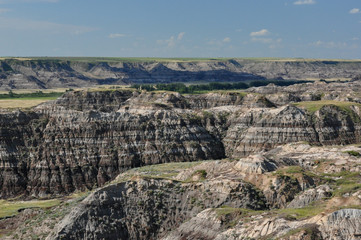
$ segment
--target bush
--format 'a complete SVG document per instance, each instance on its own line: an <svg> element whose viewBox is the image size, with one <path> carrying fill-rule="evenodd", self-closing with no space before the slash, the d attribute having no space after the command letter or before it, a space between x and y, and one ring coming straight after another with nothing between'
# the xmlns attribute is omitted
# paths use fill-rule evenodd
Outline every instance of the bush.
<svg viewBox="0 0 361 240"><path fill-rule="evenodd" d="M360 157L361 155L360 153L356 151L351 150L349 151L344 152L347 153L351 156Z"/></svg>

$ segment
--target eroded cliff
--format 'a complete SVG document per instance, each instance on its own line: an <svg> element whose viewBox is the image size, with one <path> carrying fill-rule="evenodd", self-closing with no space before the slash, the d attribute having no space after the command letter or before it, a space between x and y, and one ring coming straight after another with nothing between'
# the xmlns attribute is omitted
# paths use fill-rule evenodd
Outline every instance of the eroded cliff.
<svg viewBox="0 0 361 240"><path fill-rule="evenodd" d="M0 60L0 90L21 89L68 88L93 86L100 84L110 84L121 85L133 83L158 83L208 81L235 81L269 79L341 79L351 80L361 75L361 61L333 61L290 59L281 60L241 59L216 60L218 59L192 60L184 61L175 59L154 61L126 60L111 58L107 59L87 58L83 59L73 58L51 58L19 59L14 58Z"/></svg>
<svg viewBox="0 0 361 240"><path fill-rule="evenodd" d="M9 205L15 201L10 198L59 198L49 208L29 208L23 201L17 216L0 219L0 235L4 228L10 233L5 239L25 239L29 238L52 239L238 239L246 238L265 239L358 239L361 233L360 218L361 193L360 134L361 121L359 92L361 84L353 83L320 83L296 85L281 89L273 85L250 89L246 92L214 92L196 95L183 95L172 92L152 92L127 90L91 91L72 91L55 100L25 111L2 110L0 117L0 188L1 198L8 198Z"/></svg>
<svg viewBox="0 0 361 240"><path fill-rule="evenodd" d="M77 91L67 93L58 100L41 105L34 109L26 112L19 111L5 112L0 115L1 133L0 179L1 197L6 198L25 194L25 196L42 196L57 195L100 186L113 179L120 173L131 168L160 163L194 161L209 159L238 158L257 152L266 151L283 144L302 141L320 145L349 144L360 142L360 129L359 104L350 103L346 106L326 104L314 112L293 104L278 107L268 99L268 95L229 93L215 93L183 96L177 93L154 93L125 91L103 91L97 92Z"/></svg>

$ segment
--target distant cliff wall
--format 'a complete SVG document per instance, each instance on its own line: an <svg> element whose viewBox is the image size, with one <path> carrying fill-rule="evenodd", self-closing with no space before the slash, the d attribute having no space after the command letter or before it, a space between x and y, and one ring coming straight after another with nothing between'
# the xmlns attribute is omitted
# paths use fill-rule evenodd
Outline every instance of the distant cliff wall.
<svg viewBox="0 0 361 240"><path fill-rule="evenodd" d="M6 59L0 61L0 90L19 89L71 88L78 87L85 87L103 84L111 84L150 83L186 82L213 81L237 81L284 78L285 79L349 79L356 78L361 75L361 61L324 61L286 60L282 61L272 60L257 60L235 59L220 61L216 60L208 61L194 61L186 62L182 61L158 62L139 62L107 61L94 61L90 58L87 60L79 61L69 58L68 60L52 59L49 58L44 60L28 59L19 60L15 59Z"/></svg>

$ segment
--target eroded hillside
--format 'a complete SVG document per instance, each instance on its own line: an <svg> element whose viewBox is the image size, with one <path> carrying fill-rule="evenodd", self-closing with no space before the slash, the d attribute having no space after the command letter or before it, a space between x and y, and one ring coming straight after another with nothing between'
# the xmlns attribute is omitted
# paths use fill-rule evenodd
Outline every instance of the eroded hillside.
<svg viewBox="0 0 361 240"><path fill-rule="evenodd" d="M361 84L356 81L347 83L307 83L285 87L269 86L249 89L245 92L213 92L195 95L183 95L172 92L154 92L123 90L99 91L72 91L55 100L40 105L30 110L2 111L0 118L1 139L0 172L1 199L55 198L61 200L47 209L39 208L21 210L17 216L0 220L0 226L8 232L8 239L36 237L52 239L239 239L247 238L264 239L270 238L287 239L356 239L361 235L360 208L361 203L360 148L361 137L360 96ZM79 197L70 194L84 191L88 193Z"/></svg>
<svg viewBox="0 0 361 240"><path fill-rule="evenodd" d="M345 80L358 79L361 74L361 61L323 60L287 59L281 60L263 59L216 59L192 60L160 59L156 60L136 59L117 59L111 58L107 59L87 58L82 59L74 58L25 58L19 59L13 58L0 60L0 90L21 89L71 88L92 86L102 84L108 84L121 85L135 83L154 83L214 81L239 81L269 79L290 79L303 80L336 79Z"/></svg>

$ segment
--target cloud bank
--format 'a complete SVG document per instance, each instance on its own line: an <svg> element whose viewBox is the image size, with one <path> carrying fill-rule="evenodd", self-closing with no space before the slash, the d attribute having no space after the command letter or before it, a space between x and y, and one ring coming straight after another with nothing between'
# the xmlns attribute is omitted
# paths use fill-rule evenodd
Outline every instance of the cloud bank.
<svg viewBox="0 0 361 240"><path fill-rule="evenodd" d="M293 3L296 5L309 5L317 3L313 0L299 0Z"/></svg>

